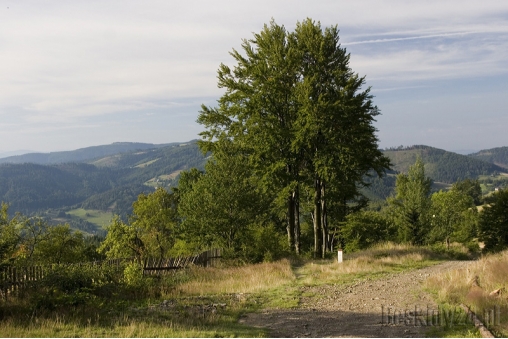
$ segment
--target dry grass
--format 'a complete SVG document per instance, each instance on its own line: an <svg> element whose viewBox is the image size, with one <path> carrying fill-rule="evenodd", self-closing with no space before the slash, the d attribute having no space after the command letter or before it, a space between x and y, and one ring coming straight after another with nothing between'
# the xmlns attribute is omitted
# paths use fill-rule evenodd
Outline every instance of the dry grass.
<svg viewBox="0 0 508 339"><path fill-rule="evenodd" d="M114 337L118 338L147 337L205 337L240 336L251 337L264 336L262 331L250 331L240 327L234 328L218 325L212 328L209 326L191 326L183 325L170 321L142 321L135 319L124 321L120 321L106 326L102 326L95 324L82 325L58 319L46 319L27 326L20 326L8 321L3 321L0 333L2 337L65 337L69 338L76 337L99 338Z"/></svg>
<svg viewBox="0 0 508 339"><path fill-rule="evenodd" d="M336 260L302 261L295 265L288 260L235 267L204 268L196 267L176 274L167 280L167 288L162 296L156 300L147 301L149 305L159 305L162 299L175 301L176 306L168 310L148 307L145 302L141 301L135 305L118 301L118 305L102 310L100 318L87 320L92 312L74 315L65 313L65 319L50 315L46 316L5 318L0 323L0 334L4 337L187 337L243 336L252 337L265 335L262 330L241 326L236 322L239 314L257 307L293 307L298 304L301 291L298 287L304 284L326 284L347 283L360 278L376 278L388 273L397 272L418 268L438 263L442 259L429 249L388 243L377 246L366 251L345 255L343 264L337 264ZM227 303L227 307L211 315L196 317L192 313L196 306ZM229 294L249 293L247 298L238 298Z"/></svg>
<svg viewBox="0 0 508 339"><path fill-rule="evenodd" d="M315 262L310 262L306 264L298 270L299 275L302 276L302 283L309 285L332 283L345 283L364 276L368 276L371 278L385 274L419 268L439 263L439 260L433 252L426 248L390 243L383 243L364 251L345 255L343 263L339 264L334 260Z"/></svg>
<svg viewBox="0 0 508 339"><path fill-rule="evenodd" d="M134 301L113 300L103 307L96 305L78 307L72 312L50 311L33 313L25 311L23 315L0 317L0 337L232 337L257 337L266 335L265 330L242 325L237 322L239 315L249 307L249 295L266 293L278 288L282 289L296 281L289 259L276 262L234 267L204 268L196 267L192 269L180 271L171 278L159 281L169 287L164 290L165 294L153 299ZM215 304L225 304L224 308L219 307L216 311L205 313L204 307ZM171 307L160 307L162 299L172 301ZM238 298L232 294L246 293L245 298Z"/></svg>
<svg viewBox="0 0 508 339"><path fill-rule="evenodd" d="M275 288L289 283L295 280L295 276L292 270L289 260L286 259L271 263L263 263L252 265L248 265L237 267L215 268L193 268L188 274L188 281L178 285L172 293L179 295L204 295L217 294L240 293L252 293Z"/></svg>
<svg viewBox="0 0 508 339"><path fill-rule="evenodd" d="M488 327L504 337L508 336L508 301L507 297L508 279L508 250L497 254L490 255L470 264L465 268L449 272L429 278L426 283L427 287L436 292L440 301L455 304L463 303L469 306L487 323ZM500 290L499 295L493 296L488 296L494 290Z"/></svg>

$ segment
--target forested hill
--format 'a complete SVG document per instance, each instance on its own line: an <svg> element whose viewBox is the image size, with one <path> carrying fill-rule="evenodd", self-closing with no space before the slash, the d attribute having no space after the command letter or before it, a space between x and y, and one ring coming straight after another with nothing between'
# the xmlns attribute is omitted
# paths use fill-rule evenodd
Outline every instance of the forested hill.
<svg viewBox="0 0 508 339"><path fill-rule="evenodd" d="M21 164L24 163L47 164L55 164L73 162L84 162L101 157L121 153L145 150L180 144L179 143L167 144L160 144L160 145L145 143L118 142L108 145L93 146L70 151L66 151L46 153L29 153L27 154L0 158L0 164L5 163Z"/></svg>
<svg viewBox="0 0 508 339"><path fill-rule="evenodd" d="M61 211L72 208L84 208L88 210L99 210L111 212L125 216L130 213L133 203L140 193L149 193L154 191L155 187L169 187L177 184L178 176L181 171L196 167L203 170L206 158L199 150L195 141L187 143L141 149L138 143L136 150L117 153L94 158L83 163L67 163L44 165L30 163L16 164L0 164L0 201L10 203L10 212L39 213L52 209ZM425 164L426 174L435 181L449 183L466 178L476 179L480 175L507 172L503 168L469 156L465 156L426 146L415 146L404 148L386 150L385 154L391 158L395 172L381 179L371 178L372 186L364 193L373 200L382 200L392 193L397 172L406 172L410 165L415 163L417 155L421 156Z"/></svg>
<svg viewBox="0 0 508 339"><path fill-rule="evenodd" d="M393 169L399 172L407 173L409 167L415 163L417 156L420 156L425 164L425 170L427 175L437 182L451 183L468 178L474 179L481 175L488 175L501 172L506 172L506 169L492 163L470 156L463 155L428 146L418 145L409 147L385 150L384 154L390 158L393 164Z"/></svg>
<svg viewBox="0 0 508 339"><path fill-rule="evenodd" d="M488 162L493 163L506 169L508 169L508 147L500 147L496 148L490 149L480 151L469 155L471 157Z"/></svg>
<svg viewBox="0 0 508 339"><path fill-rule="evenodd" d="M181 144L146 150L123 153L105 157L96 161L102 164L106 163L110 165L100 167L96 165L83 163L69 163L49 165L43 165L30 163L16 164L0 164L0 201L9 203L11 212L18 211L25 213L30 213L51 208L59 208L71 206L92 208L103 210L112 210L116 213L124 215L130 210L132 203L141 192L152 192L156 186L170 186L175 184L179 172L194 167L203 168L205 160L194 141L186 144ZM110 157L114 158L116 162L110 161Z"/></svg>
<svg viewBox="0 0 508 339"><path fill-rule="evenodd" d="M109 190L116 185L121 175L121 171L101 170L91 165L74 163L48 166L36 164L0 164L0 200L10 204L12 211L21 211L25 212L48 208L55 208L77 204L92 195Z"/></svg>

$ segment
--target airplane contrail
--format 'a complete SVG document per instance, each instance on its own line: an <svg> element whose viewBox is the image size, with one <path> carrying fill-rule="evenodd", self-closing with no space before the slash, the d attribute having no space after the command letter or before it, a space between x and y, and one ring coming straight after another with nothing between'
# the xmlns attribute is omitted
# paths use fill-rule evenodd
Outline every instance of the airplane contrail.
<svg viewBox="0 0 508 339"><path fill-rule="evenodd" d="M481 33L476 31L471 31L469 32L446 33L438 34L426 35L409 37L393 38L380 39L368 40L349 42L342 43L342 45L355 45L362 44L379 43L410 40L424 39L440 37L446 37L462 35L474 34Z"/></svg>

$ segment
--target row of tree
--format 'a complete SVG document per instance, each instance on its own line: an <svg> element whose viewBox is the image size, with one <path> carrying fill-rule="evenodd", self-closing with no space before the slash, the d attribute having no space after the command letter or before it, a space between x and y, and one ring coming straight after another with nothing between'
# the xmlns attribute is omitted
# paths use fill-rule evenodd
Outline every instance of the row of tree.
<svg viewBox="0 0 508 339"><path fill-rule="evenodd" d="M162 190L148 196L142 195L136 203L130 225L116 219L102 248L107 253L118 256L125 249L137 255L161 256L175 250L193 250L215 246L223 247L231 254L257 260L289 252L312 253L314 257L323 257L338 246L354 250L361 244L387 240L425 244L438 241L471 241L477 234L477 215L474 203L478 203L478 182L464 181L449 192L440 192L431 196L431 180L425 176L423 163L419 159L407 174L398 175L396 181L396 195L388 199L388 207L379 212L359 212L368 205L360 189L370 183L369 176L381 176L389 167L389 161L378 148L373 120L380 113L373 103L364 79L353 72L349 66L349 54L340 46L337 27L324 28L309 19L297 24L293 33L273 21L251 39L243 42L241 52L233 50L234 66L221 64L218 73L218 86L225 91L216 108L203 106L198 119L205 129L201 134L200 150L214 154L202 172L195 169L182 173L178 187L170 194ZM145 209L150 210L150 222L142 222ZM169 205L170 211L162 212Z"/></svg>
<svg viewBox="0 0 508 339"><path fill-rule="evenodd" d="M267 207L278 220L285 220L288 244L297 254L301 251L301 221L306 215L312 219L315 256L321 256L333 248L332 220L342 221L351 202L363 200L359 190L365 183L363 178L370 173L382 174L389 165L389 161L378 148L373 121L379 113L365 84L365 78L357 75L349 66L350 55L339 45L338 27L323 28L309 19L297 24L294 33L272 22L250 40L243 40L243 54L235 50L231 54L237 64L232 68L222 63L218 71L219 87L226 90L215 108L203 106L198 121L207 129L200 134L204 139L199 146L221 156L216 158L217 166L227 166L228 161L237 162L237 166L249 168L250 173L244 173L244 178L251 181L250 192L260 191L266 194Z"/></svg>
<svg viewBox="0 0 508 339"><path fill-rule="evenodd" d="M110 225L106 239L100 245L99 252L109 257L163 257L215 247L223 247L226 254L254 261L273 258L290 252L311 254L315 257L324 257L338 246L352 251L379 241L391 240L416 244L459 241L465 243L477 238L484 239L489 248L498 247L500 240L487 241L486 223L497 222L485 212L479 217L475 205L480 203L481 195L478 182L464 181L456 184L450 191L431 194L431 181L425 174L423 162L419 159L406 173L396 176L396 194L387 199L387 207L377 212L363 212L369 203L361 189L373 182L369 177L382 176L391 164L378 148L373 122L379 111L373 103L364 79L353 72L349 66L350 55L340 46L337 27L321 28L320 24L309 19L297 24L293 33L273 21L251 40L244 40L241 53L233 49L234 67L221 64L218 72L219 86L225 90L216 107L202 107L198 120L205 127L199 147L204 154L212 154L203 171L196 169L182 172L178 186L170 191L160 188L153 193L139 195L129 221L116 216ZM4 218L6 226L18 223ZM494 211L494 207L487 207L485 211Z"/></svg>
<svg viewBox="0 0 508 339"><path fill-rule="evenodd" d="M135 257L141 259L147 257L167 257L217 246L225 248L230 256L239 257L251 261L270 260L289 253L289 248L281 222L271 211L269 195L259 190L245 173L246 167L239 163L212 161L207 164L207 171L203 172L193 169L183 173L179 187L170 192L162 188L148 195L141 194L133 205L133 213L127 223L117 216L111 221L106 238L85 237L79 232L73 232L68 225L51 226L42 219L17 214L9 218L7 205L3 203L0 215L0 265L26 265L83 262L108 258ZM406 174L397 175L396 194L388 198L386 206L379 211L364 209L349 213L336 231L336 243L348 252L367 248L378 242L391 241L421 245L441 243L449 247L452 242L459 242L477 250L479 242L483 242L486 250L499 250L508 247L508 190L503 190L483 200L478 182L468 179L454 184L450 190L431 193L431 180L425 175L423 163L419 158ZM310 253L314 246L312 220L303 216L300 223L303 227L302 247ZM476 206L483 204L480 211ZM311 201L307 207L312 207Z"/></svg>
<svg viewBox="0 0 508 339"><path fill-rule="evenodd" d="M98 260L104 258L97 252L97 248L102 239L95 237L86 237L80 232L76 232L71 229L68 224L55 225L51 225L42 218L34 217L28 217L18 213L11 217L8 212L8 204L2 203L0 211L0 267L8 265L19 265L23 266L43 264L52 264L84 262Z"/></svg>

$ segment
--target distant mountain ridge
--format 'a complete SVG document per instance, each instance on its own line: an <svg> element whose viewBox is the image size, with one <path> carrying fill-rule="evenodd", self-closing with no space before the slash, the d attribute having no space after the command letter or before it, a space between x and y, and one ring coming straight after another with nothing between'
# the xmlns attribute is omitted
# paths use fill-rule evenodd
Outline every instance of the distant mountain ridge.
<svg viewBox="0 0 508 339"><path fill-rule="evenodd" d="M63 163L43 164L28 163L29 158L23 158L22 163L0 163L0 200L9 204L11 213L18 211L29 214L41 214L50 218L65 216L65 212L77 208L105 211L127 217L132 210L132 204L140 193L151 193L157 187L170 187L176 185L180 172L195 167L203 171L208 157L199 150L196 140L183 143L175 143L163 145L136 143L118 143L101 146L95 146L74 151L46 153L44 158L35 158L42 162L68 161ZM406 173L410 166L414 164L419 155L424 162L426 174L438 183L434 188L439 189L448 187L454 182L468 178L473 179L480 178L487 191L504 184L508 170L489 161L504 163L503 156L506 147L497 149L481 151L471 155L463 155L423 145L400 147L383 151L393 162L392 170L383 178L370 178L371 187L362 190L371 200L381 202L393 193L397 173ZM89 231L93 230L95 226L88 224L75 224L76 220L66 219L73 227Z"/></svg>
<svg viewBox="0 0 508 339"><path fill-rule="evenodd" d="M153 191L155 186L169 186L175 184L179 172L193 167L204 169L205 158L198 148L195 142L181 144L177 143L162 147L140 150L137 143L133 145L137 148L133 151L98 157L94 157L100 152L93 152L94 159L83 162L72 162L52 164L18 163L8 163L0 164L0 200L9 203L13 210L28 213L54 208L84 204L89 208L108 210L112 205L116 206L115 213L124 215L130 210L132 203L141 192L149 193ZM96 166L94 162L105 163L110 157L116 160L108 166ZM125 146L120 144L113 144L117 146ZM75 153L71 159L76 159ZM128 147L134 146L129 143Z"/></svg>
<svg viewBox="0 0 508 339"><path fill-rule="evenodd" d="M44 165L65 163L72 162L83 162L110 155L121 153L130 152L138 150L154 149L179 144L181 143L159 144L124 142L116 142L109 145L92 146L71 151L65 151L45 153L30 153L2 158L0 158L0 164L5 163L19 164L26 163L31 163Z"/></svg>
<svg viewBox="0 0 508 339"><path fill-rule="evenodd" d="M27 150L18 150L14 151L0 152L0 159L3 158L20 155L31 153L36 153L35 151Z"/></svg>
<svg viewBox="0 0 508 339"><path fill-rule="evenodd" d="M508 147L499 147L480 151L469 155L471 157L481 160L493 163L506 169L508 169Z"/></svg>
<svg viewBox="0 0 508 339"><path fill-rule="evenodd" d="M506 172L507 169L490 162L471 156L463 155L424 145L416 145L414 146L385 150L384 154L390 158L393 164L393 170L400 172L407 173L409 167L415 163L417 157L420 156L425 164L426 175L430 177L435 181L450 184L460 180L468 179L474 179L481 175L490 175L501 172Z"/></svg>

